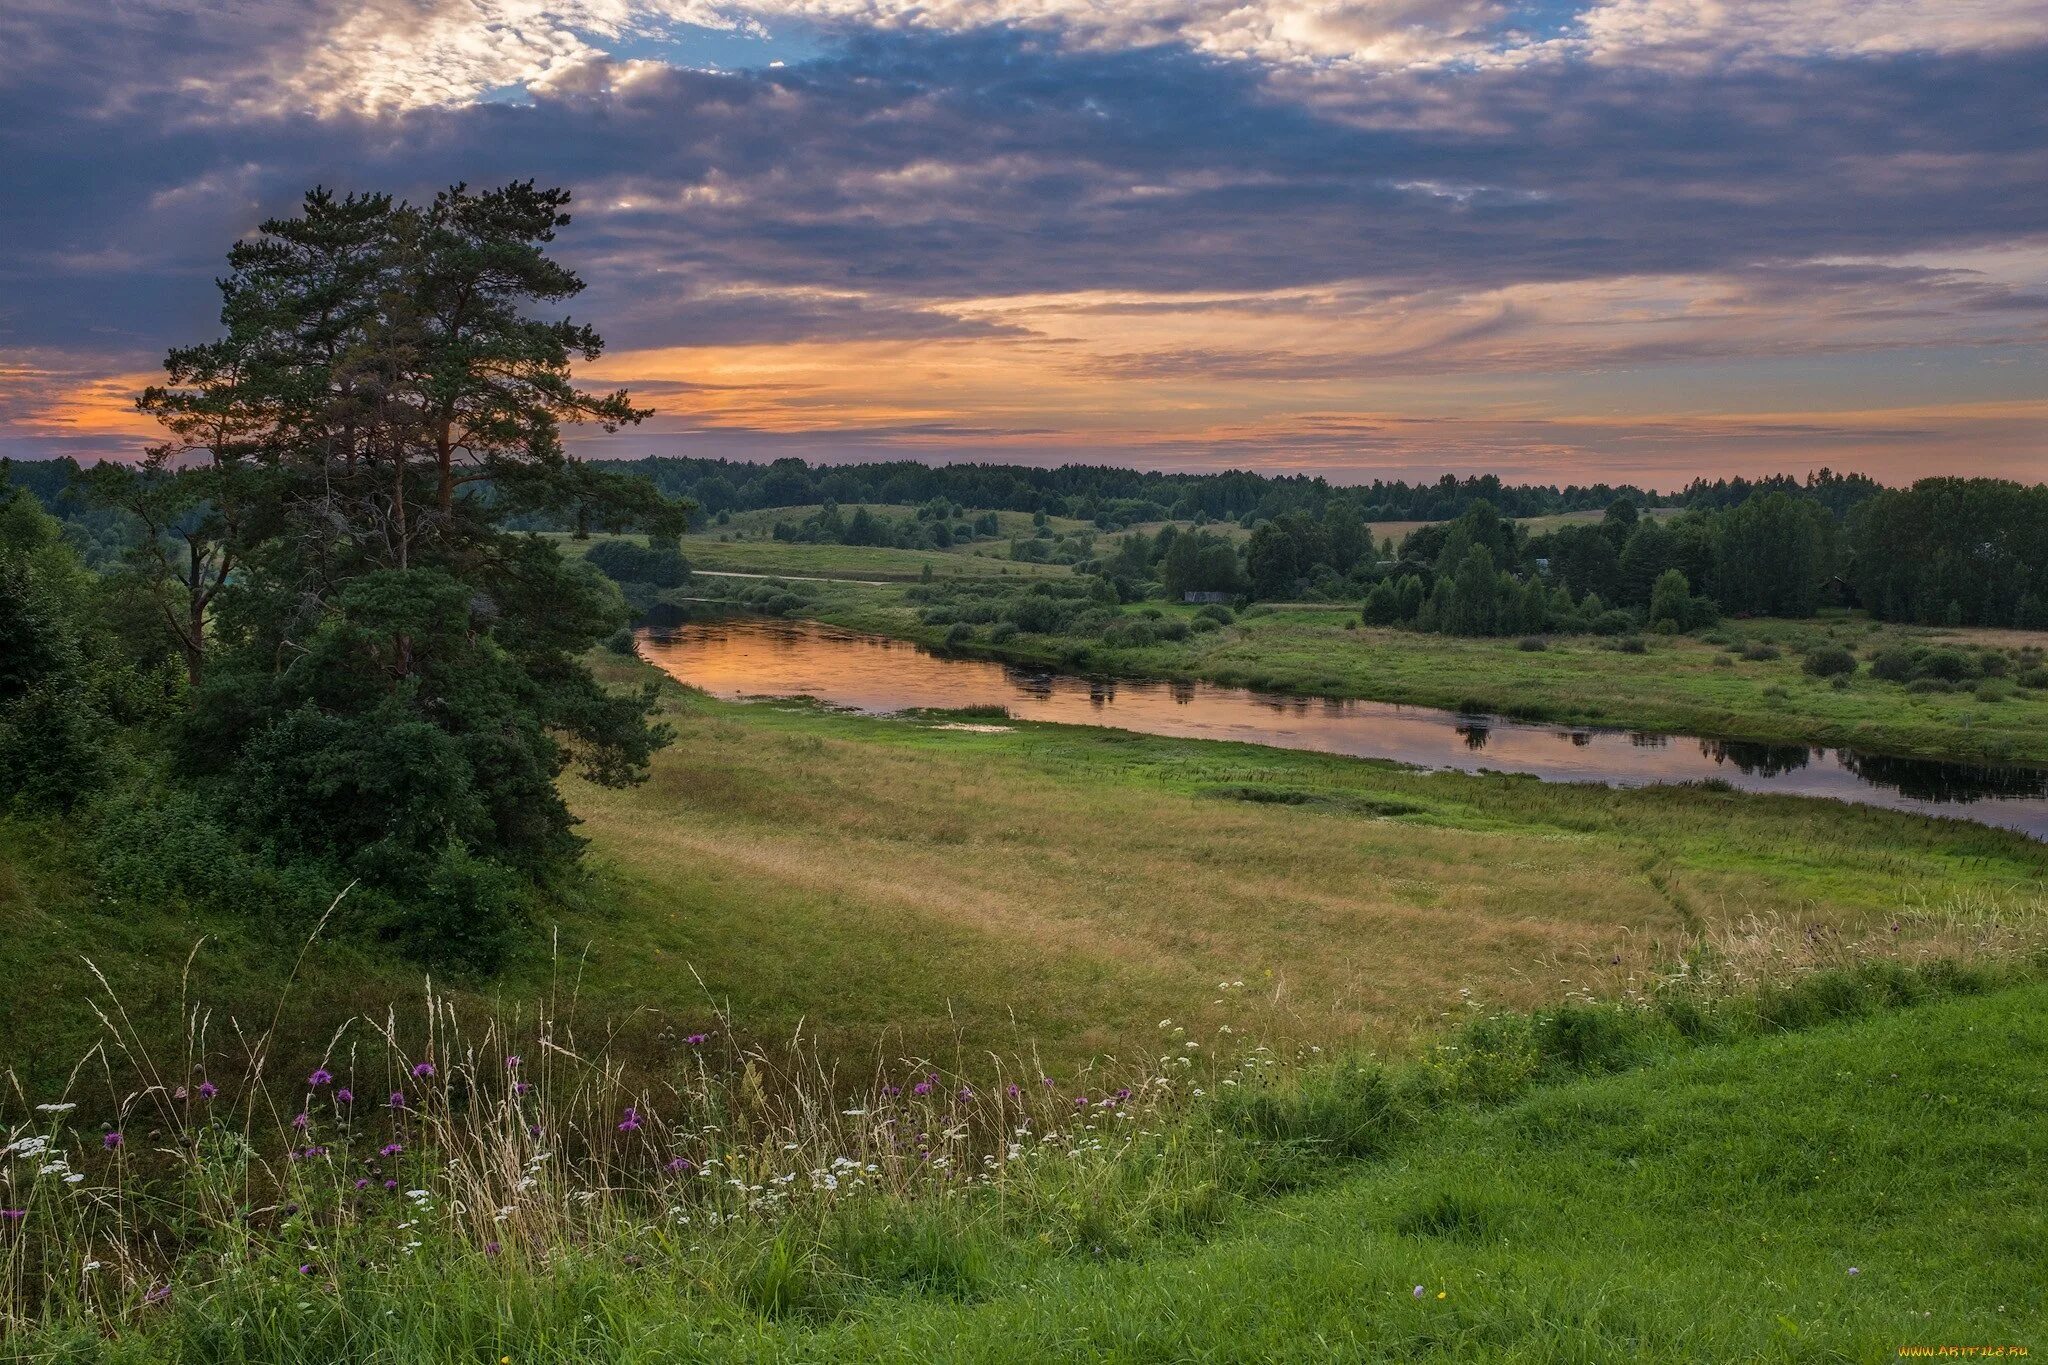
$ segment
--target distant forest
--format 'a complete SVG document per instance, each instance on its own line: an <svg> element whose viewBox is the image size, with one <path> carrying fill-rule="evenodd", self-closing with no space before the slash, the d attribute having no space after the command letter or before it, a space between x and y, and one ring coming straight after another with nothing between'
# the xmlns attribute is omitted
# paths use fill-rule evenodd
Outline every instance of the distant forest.
<svg viewBox="0 0 2048 1365"><path fill-rule="evenodd" d="M1676 570L1695 620L1702 611L1803 616L1828 603L1864 607L1880 618L1938 624L2048 628L2048 488L1987 479L1926 479L1908 489L1887 489L1866 475L1833 473L1695 481L1675 493L1624 485L1517 485L1487 476L1345 485L1306 475L1168 473L1098 466L932 465L907 460L825 466L788 457L764 464L718 459L659 457L587 463L602 475L645 480L665 498L689 503L692 528L713 528L741 511L822 506L824 511L776 530L778 536L926 549L997 534L991 510L1079 519L1104 532L1152 522L1232 523L1254 534L1235 548L1198 539L1173 552L1173 531L1098 558L1089 539L1040 533L1011 548L1020 559L1055 557L1118 580L1127 597L1156 582L1174 591L1225 591L1251 599L1360 600L1371 619L1479 634L1540 628L1534 583L1601 611L1621 607L1648 621L1657 581ZM134 544L126 514L88 497L70 460L8 465L6 480L31 491L90 565L112 565ZM526 511L505 517L509 530L586 530L570 512ZM1528 535L1515 520L1596 510L1603 521ZM1480 608L1457 610L1447 594L1460 569L1470 584L1492 574ZM1396 544L1372 542L1368 523L1437 522ZM914 522L870 516L860 505L918 506ZM1466 564L1476 543L1490 562Z"/></svg>

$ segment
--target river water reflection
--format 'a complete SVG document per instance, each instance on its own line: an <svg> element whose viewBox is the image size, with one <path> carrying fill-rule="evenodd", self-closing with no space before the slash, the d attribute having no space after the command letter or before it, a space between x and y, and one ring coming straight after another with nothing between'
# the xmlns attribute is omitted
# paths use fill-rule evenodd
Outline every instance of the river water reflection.
<svg viewBox="0 0 2048 1365"><path fill-rule="evenodd" d="M2005 826L2048 841L2048 768L1947 763L1801 745L1785 746L1624 731L1565 728L1378 702L1286 696L1211 685L1084 678L989 662L939 656L912 644L801 622L742 618L691 622L642 632L642 656L684 682L721 697L802 696L876 715L908 709L1002 705L1016 718L1105 726L1164 736L1231 740L1399 761L1424 767L1528 773L1549 780L1607 783L1625 786L1717 779L1744 790L1817 796Z"/></svg>

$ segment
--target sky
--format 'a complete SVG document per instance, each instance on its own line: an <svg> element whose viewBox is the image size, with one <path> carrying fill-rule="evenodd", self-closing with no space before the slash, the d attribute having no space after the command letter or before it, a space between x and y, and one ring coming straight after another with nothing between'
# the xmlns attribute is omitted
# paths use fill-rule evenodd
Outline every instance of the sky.
<svg viewBox="0 0 2048 1365"><path fill-rule="evenodd" d="M1897 482L1950 472L2048 480L2048 0L756 0L117 0L8 0L0 17L0 456L132 457L155 435L131 405L170 347L215 336L225 250L315 185L428 198L440 185L534 178L576 195L557 253L590 284L573 309L610 343L579 375L595 387L626 386L657 415L638 428L574 441L582 455L961 459L1320 473L1338 482L1493 473L1513 481L1647 484L1834 467Z"/></svg>

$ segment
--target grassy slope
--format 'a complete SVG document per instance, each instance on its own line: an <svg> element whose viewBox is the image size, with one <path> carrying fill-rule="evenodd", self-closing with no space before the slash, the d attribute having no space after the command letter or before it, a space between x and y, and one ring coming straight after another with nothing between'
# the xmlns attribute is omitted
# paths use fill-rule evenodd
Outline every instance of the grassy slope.
<svg viewBox="0 0 2048 1365"><path fill-rule="evenodd" d="M1673 790L1627 793L1501 777L1431 774L1313 754L1036 724L987 735L775 705L730 705L685 701L679 745L657 761L653 782L630 791L570 790L620 907L600 936L591 977L657 998L694 967L745 1023L772 1033L804 1020L846 1043L889 1031L912 1048L942 1047L957 1032L973 1049L1032 1040L1061 1062L1148 1044L1159 1017L1252 1025L1277 1036L1395 1042L1472 990L1487 999L1528 1005L1576 989L1611 991L1707 939L1761 970L1780 957L1807 962L1869 939L1909 952L2035 929L2048 905L2048 857L2020 836L1825 802ZM1259 1005L1218 1004L1215 983L1243 979ZM1306 805L1228 799L1249 788Z"/></svg>
<svg viewBox="0 0 2048 1365"><path fill-rule="evenodd" d="M78 1330L30 1346L46 1358L131 1362L236 1360L301 1365L345 1359L391 1365L468 1360L591 1362L750 1361L1882 1361L1917 1346L2039 1346L2048 1317L2040 1132L2048 1121L2048 988L2036 983L1778 1036L1688 1051L1619 1075L1541 1085L1501 1108L1439 1110L1376 1158L1327 1166L1309 1191L1137 1239L1119 1255L989 1225L950 1198L900 1220L846 1218L823 1248L799 1225L750 1262L719 1258L716 1235L651 1222L624 1244L556 1245L542 1262L452 1252L414 1263L388 1249L414 1220L352 1245L353 1263L308 1281L293 1273L295 1245L250 1257L243 1274L174 1292L166 1309L139 1309L117 1336ZM832 1280L806 1247L871 1273Z"/></svg>
<svg viewBox="0 0 2048 1365"><path fill-rule="evenodd" d="M1089 641L1088 671L1126 676L1204 680L1259 689L1470 709L1562 723L1614 726L1781 743L1824 743L1914 756L2048 764L2048 693L2020 690L2000 701L1980 701L1969 691L1919 695L1861 673L1843 690L1803 674L1798 650L1806 643L1834 640L1862 655L1883 644L2048 644L2042 632L1960 632L1836 619L1814 622L1763 620L1728 622L1727 637L1780 643L1786 652L1776 661L1718 663L1728 647L1691 637L1651 636L1644 655L1619 653L1598 637L1558 637L1542 652L1523 652L1514 639L1471 639L1374 628L1346 629L1356 610L1323 606L1266 610L1217 632L1138 649L1115 649ZM926 626L897 590L832 585L809 613L836 624L937 643L945 630ZM1054 662L1069 639L1022 635L1006 645L970 644L971 652L1029 662ZM1192 615L1191 609L1171 605L1168 614Z"/></svg>
<svg viewBox="0 0 2048 1365"><path fill-rule="evenodd" d="M1472 991L1485 1000L1532 1005L1577 990L1611 991L1705 940L1752 969L1821 959L1866 940L1908 954L1990 947L2037 932L2048 897L2048 858L2020 836L1831 803L1674 790L1623 793L1492 776L1433 775L1321 755L1044 725L985 735L766 704L738 706L670 693L680 736L643 787L611 792L571 781L567 790L592 842L595 885L557 918L560 966L543 936L496 981L451 984L514 1003L575 986L585 1023L616 1017L631 1049L653 1045L664 1022L702 1024L710 998L730 1002L751 1037L784 1035L799 1023L855 1055L882 1046L946 1056L1037 1044L1059 1066L1149 1047L1159 1018L1254 1026L1275 1037L1395 1045ZM93 909L75 847L0 828L0 1067L22 1066L45 1092L95 1033L83 954L99 962L138 1015L175 1020L184 960L203 935L194 995L266 1021L306 929L147 907ZM287 1032L322 1037L338 1018L417 996L418 969L342 941L312 952L289 1006ZM1226 797L1259 788L1310 803L1279 806ZM1216 1003L1224 979L1249 983L1229 1006ZM639 665L610 662L618 680L642 677Z"/></svg>
<svg viewBox="0 0 2048 1365"><path fill-rule="evenodd" d="M2040 1275L2048 1218L2038 1194L2048 1174L2037 1135L2048 1122L2048 988L2032 987L1805 1034L1714 1049L1637 1073L1545 1090L1505 1110L1456 1119L1388 1164L1272 1210L1214 1246L1107 1267L1065 1267L979 1305L879 1302L852 1325L764 1342L760 1358L949 1360L1124 1359L1886 1360L1901 1346L2048 1342L2048 1281Z"/></svg>

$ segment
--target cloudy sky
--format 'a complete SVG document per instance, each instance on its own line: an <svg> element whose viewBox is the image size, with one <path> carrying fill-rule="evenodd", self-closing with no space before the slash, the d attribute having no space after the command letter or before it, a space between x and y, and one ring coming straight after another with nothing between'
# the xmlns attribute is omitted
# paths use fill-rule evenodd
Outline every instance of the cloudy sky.
<svg viewBox="0 0 2048 1365"><path fill-rule="evenodd" d="M1892 481L1949 471L2048 479L2048 0L757 0L6 0L0 37L0 454L97 456L137 451L151 431L128 407L169 346L212 336L225 248L314 184L427 196L442 183L536 177L577 195L560 251L591 283L576 307L612 344L588 378L630 386L660 414L637 431L582 442L585 453L1022 460L1316 471L1341 479L1478 471L1547 482L1860 468Z"/></svg>

